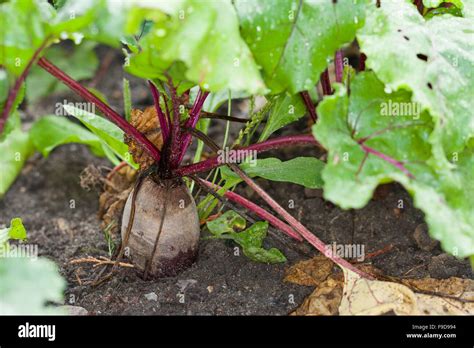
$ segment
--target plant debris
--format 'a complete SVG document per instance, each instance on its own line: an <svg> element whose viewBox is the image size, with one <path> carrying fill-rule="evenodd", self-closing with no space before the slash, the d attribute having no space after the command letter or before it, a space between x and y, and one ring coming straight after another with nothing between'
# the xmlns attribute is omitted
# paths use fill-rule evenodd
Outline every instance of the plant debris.
<svg viewBox="0 0 474 348"><path fill-rule="evenodd" d="M136 175L136 171L132 168L128 166L124 166L118 170L112 172L104 182L104 189L99 198L99 206L98 217L102 220L101 227L104 230L108 228L108 231L112 234L117 233L121 219L122 212L129 194L132 189Z"/></svg>
<svg viewBox="0 0 474 348"><path fill-rule="evenodd" d="M156 110L154 106L149 106L144 111L137 109L132 109L131 112L130 124L134 127L156 146L160 151L163 146L163 140ZM135 162L140 165L140 169L143 171L149 168L155 161L147 152L145 149L132 138L126 135L125 136L125 143L129 146L129 150Z"/></svg>
<svg viewBox="0 0 474 348"><path fill-rule="evenodd" d="M323 255L321 254L309 260L299 262L296 264L290 267L285 278L284 277L284 281L306 286L318 286L324 281L333 273L334 263Z"/></svg>
<svg viewBox="0 0 474 348"><path fill-rule="evenodd" d="M428 278L417 280L403 281L417 288L420 286L424 288L424 293L419 293L400 283L363 279L358 275L348 270L344 270L345 278L343 297L339 309L339 315L380 315L384 314L409 315L474 315L474 281L465 279L453 278L441 280ZM449 289L452 293L460 295L449 295L437 292L439 288Z"/></svg>
<svg viewBox="0 0 474 348"><path fill-rule="evenodd" d="M382 315L386 314L405 315L474 315L474 281L470 279L465 279L453 277L446 279L423 278L419 279L399 279L395 277L385 277L376 269L369 265L363 265L364 271L375 275L382 280L372 280L366 279L347 269L343 269L343 273L337 271L331 261L320 255L312 259L300 262L292 266L288 271L284 280L296 284L316 287L312 294L308 296L299 308L290 315Z"/></svg>

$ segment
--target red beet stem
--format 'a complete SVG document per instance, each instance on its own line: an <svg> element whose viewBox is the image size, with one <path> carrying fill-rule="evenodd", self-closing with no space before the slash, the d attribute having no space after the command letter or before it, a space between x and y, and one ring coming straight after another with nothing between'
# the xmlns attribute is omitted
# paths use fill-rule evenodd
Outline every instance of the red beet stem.
<svg viewBox="0 0 474 348"><path fill-rule="evenodd" d="M275 138L259 143L237 149L234 151L257 151L257 153L293 145L306 145L308 144L319 145L312 135L294 135L292 136L287 136ZM178 168L174 173L178 176L185 176L199 173L207 171L226 164L220 161L218 156L216 156L200 162Z"/></svg>
<svg viewBox="0 0 474 348"><path fill-rule="evenodd" d="M26 67L15 82L14 86L9 92L2 114L0 118L0 135L3 131L4 125L5 125L10 113L11 109L16 98L19 90L22 84L26 78L31 68L31 67L47 44L49 40L49 37L47 37L40 46L34 53L32 57L29 61Z"/></svg>
<svg viewBox="0 0 474 348"><path fill-rule="evenodd" d="M116 112L94 95L86 88L72 78L53 64L43 57L38 60L38 65L65 84L75 92L88 101L96 105L99 110L111 121L124 131L128 135L144 147L144 148L153 158L157 162L159 162L161 155L160 151L142 134L124 119Z"/></svg>
<svg viewBox="0 0 474 348"><path fill-rule="evenodd" d="M272 225L280 230L289 236L299 241L303 240L301 236L297 233L288 225L267 211L256 204L237 194L231 191L226 191L224 194L225 197L234 202L253 212L258 216L263 219L267 221ZM217 191L222 189L222 187L205 180L198 178L202 183L212 189Z"/></svg>

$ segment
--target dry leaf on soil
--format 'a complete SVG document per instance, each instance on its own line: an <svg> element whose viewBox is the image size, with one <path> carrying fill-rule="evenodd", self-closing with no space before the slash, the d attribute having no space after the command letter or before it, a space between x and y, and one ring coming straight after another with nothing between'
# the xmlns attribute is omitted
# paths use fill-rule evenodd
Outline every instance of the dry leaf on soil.
<svg viewBox="0 0 474 348"><path fill-rule="evenodd" d="M331 275L318 286L313 292L313 293L306 298L299 308L290 314L292 315L338 315L338 308L342 298L343 290L343 276L341 272Z"/></svg>
<svg viewBox="0 0 474 348"><path fill-rule="evenodd" d="M334 273L334 263L323 255L319 255L309 260L302 261L292 266L288 269L287 274L284 281L307 286L317 286L311 295L306 298L302 305L290 315L336 315L342 297L343 285L343 277L342 272Z"/></svg>
<svg viewBox="0 0 474 348"><path fill-rule="evenodd" d="M380 315L384 314L411 315L474 314L474 280L456 278L442 279L425 278L421 279L399 279L392 277L385 277L394 281L369 280L364 279L352 272L344 269L344 275L334 267L334 263L322 255L320 255L308 260L300 262L290 267L284 280L296 284L316 287L312 294L308 296L298 309L290 315ZM384 278L380 271L369 265L360 265L359 268L378 277Z"/></svg>
<svg viewBox="0 0 474 348"><path fill-rule="evenodd" d="M162 149L163 141L156 110L154 106L150 106L143 111L136 109L131 110L130 124L140 132L160 150ZM131 138L125 135L125 143L129 146L129 150L135 162L140 165L140 170L145 170L151 166L154 162L153 158L138 144Z"/></svg>
<svg viewBox="0 0 474 348"><path fill-rule="evenodd" d="M284 281L294 283L299 285L312 286L317 286L333 273L334 263L329 259L323 255L318 255L311 259L304 261L299 262L292 266L288 269L287 274Z"/></svg>
<svg viewBox="0 0 474 348"><path fill-rule="evenodd" d="M432 294L423 294L415 292L407 286L399 283L364 279L350 270L344 269L345 282L343 295L339 310L339 315L380 315L390 313L398 315L463 315L474 314L474 304L471 292L466 298L467 289L472 289L473 280L459 280L459 278L452 278L440 280L430 278L418 280L405 281L406 284L422 286ZM451 289L456 296L438 292L439 288Z"/></svg>
<svg viewBox="0 0 474 348"><path fill-rule="evenodd" d="M104 189L99 198L99 209L98 216L102 221L101 228L105 230L108 226L112 226L109 231L114 235L118 230L119 224L124 206L129 194L132 189L136 174L136 172L133 168L126 166L118 171L109 176L108 180L105 180Z"/></svg>

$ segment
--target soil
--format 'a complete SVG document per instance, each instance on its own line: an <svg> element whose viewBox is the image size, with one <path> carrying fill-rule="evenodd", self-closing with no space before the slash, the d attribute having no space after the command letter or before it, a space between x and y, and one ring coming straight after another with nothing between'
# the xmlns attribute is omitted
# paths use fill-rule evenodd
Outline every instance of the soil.
<svg viewBox="0 0 474 348"><path fill-rule="evenodd" d="M98 205L98 192L82 189L79 180L80 173L90 164L110 167L110 162L94 157L85 146L72 144L60 147L46 159L37 154L29 160L21 175L0 203L0 221L5 222L16 216L22 217L28 232L29 242L38 244L40 255L54 260L67 281L66 303L84 307L90 314L223 315L286 315L295 309L314 289L283 282L285 271L290 265L317 254L310 246L293 247L295 243L285 237L277 239L269 235L265 246L279 248L289 260L284 264L270 265L255 263L246 258L234 245L218 240L203 240L200 244L198 260L192 267L174 277L145 281L132 269L123 268L107 282L95 287L82 283L97 276L97 270L85 264L70 264L71 260L89 256L98 257L109 257L109 247L97 217ZM365 260L389 275L403 277L423 277L446 278L452 276L473 278L469 262L457 259L442 252L439 246L427 237L422 213L414 207L411 199L400 185L393 184L380 187L372 201L364 209L344 211L324 200L320 190L309 190L293 184L258 181L264 188L306 226L326 243L350 244L354 243L364 247L365 255L381 250L386 252ZM122 108L121 93L122 70L120 57L116 57L108 67L102 67L108 71L95 86L109 97L109 103L120 112ZM62 93L27 108L24 117L27 124L40 115L53 112L55 101L78 101L70 93ZM152 103L144 82L130 77L134 103L142 107ZM303 155L317 155L316 149L297 148L270 154L285 159ZM298 133L306 128L305 122L301 122L284 133ZM242 188L240 193L255 201L259 201L248 189ZM102 57L108 52L101 48L98 53Z"/></svg>

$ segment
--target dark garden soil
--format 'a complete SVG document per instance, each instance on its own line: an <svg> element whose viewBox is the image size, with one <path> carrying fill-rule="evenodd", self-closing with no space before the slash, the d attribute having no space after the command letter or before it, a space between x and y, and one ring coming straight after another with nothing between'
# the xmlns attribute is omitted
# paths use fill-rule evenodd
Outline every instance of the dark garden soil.
<svg viewBox="0 0 474 348"><path fill-rule="evenodd" d="M317 255L313 248L305 245L294 247L295 243L285 237L279 240L269 235L266 247L277 247L288 257L286 264L268 265L253 262L241 255L236 255L234 245L218 240L202 240L197 263L175 277L145 281L132 269L123 268L110 280L96 287L81 284L97 275L98 269L85 264L70 264L71 260L87 257L109 257L108 246L97 217L98 205L98 192L84 190L80 184L80 174L88 165L111 166L106 160L96 158L83 145L66 145L56 150L46 159L37 154L29 160L21 175L0 203L0 221L5 222L16 216L21 216L29 234L29 243L38 243L40 256L48 257L56 262L67 281L66 302L86 308L90 314L233 315L286 315L296 308L314 289L283 282L286 269L295 262ZM326 243L357 244L364 246L366 255L381 250L386 251L367 260L388 275L403 277L423 277L446 278L452 276L473 278L469 262L458 260L442 252L440 248L427 237L422 213L414 207L408 194L398 185L386 185L378 189L374 199L364 209L344 211L324 200L319 190L308 190L296 185L259 181L264 188L306 226ZM118 110L122 110L121 91L122 72L119 58L113 60L95 87L107 95L110 103ZM25 118L31 120L40 115L54 111L54 102L79 100L66 93L42 101L37 105L28 107ZM137 106L151 105L151 99L144 83L132 78L133 99ZM270 154L285 159L303 155L315 155L314 149L296 148ZM306 125L302 122L284 133L301 132ZM242 188L240 193L253 200L259 201L248 189ZM219 124L211 134L224 127ZM101 50L99 55L103 58L107 53ZM404 207L399 209L400 199Z"/></svg>

